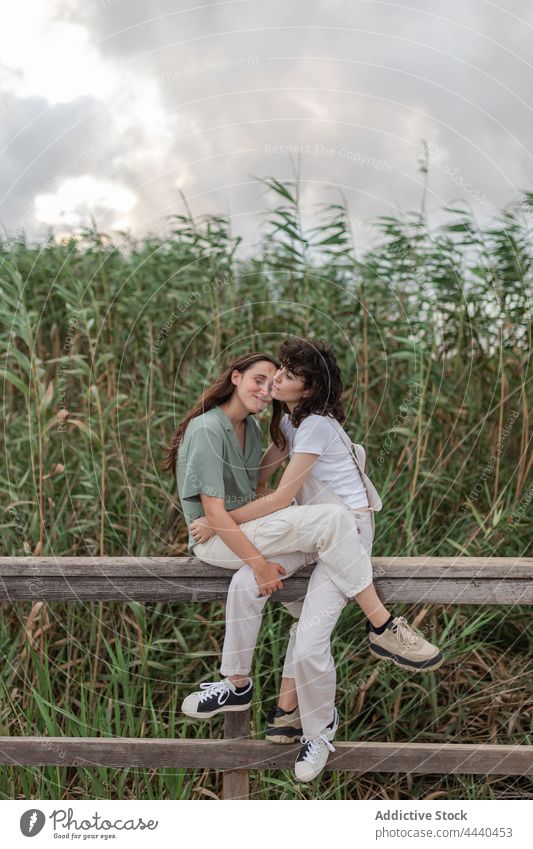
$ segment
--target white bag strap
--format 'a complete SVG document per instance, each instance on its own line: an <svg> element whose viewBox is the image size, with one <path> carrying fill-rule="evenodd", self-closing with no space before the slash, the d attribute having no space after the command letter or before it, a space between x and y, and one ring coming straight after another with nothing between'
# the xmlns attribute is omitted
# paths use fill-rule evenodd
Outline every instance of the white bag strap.
<svg viewBox="0 0 533 849"><path fill-rule="evenodd" d="M336 419L332 419L335 428L337 433L344 443L348 449L361 476L364 474L364 469L361 468L354 445L351 441L340 424Z"/></svg>
<svg viewBox="0 0 533 849"><path fill-rule="evenodd" d="M356 467L360 475L367 494L370 509L378 511L382 509L382 504L381 499L375 487L372 483L359 462L355 445L349 438L338 421L336 419L332 419L337 433L348 449Z"/></svg>

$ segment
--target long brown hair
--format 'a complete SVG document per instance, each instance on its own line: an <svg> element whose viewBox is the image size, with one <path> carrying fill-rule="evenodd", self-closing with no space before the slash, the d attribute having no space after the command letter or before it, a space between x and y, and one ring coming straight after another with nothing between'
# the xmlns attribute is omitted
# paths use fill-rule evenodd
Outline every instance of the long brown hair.
<svg viewBox="0 0 533 849"><path fill-rule="evenodd" d="M304 380L304 389L309 390L309 394L303 397L290 415L292 425L297 428L307 415L314 414L334 417L342 426L345 416L341 396L343 385L340 371L333 350L326 341L306 338L289 338L282 343L279 350L279 357L281 364L294 374ZM278 447L285 447L282 443Z"/></svg>
<svg viewBox="0 0 533 849"><path fill-rule="evenodd" d="M162 471L172 471L176 477L176 465L178 450L188 425L191 420L224 403L229 400L235 390L235 386L231 381L231 375L235 369L242 374L258 362L267 360L278 368L279 364L271 355L263 352L256 352L242 355L233 361L211 386L207 388L179 424L173 434L170 446L163 446L167 456L161 466ZM283 412L283 405L278 400L273 400L273 411L270 426L270 437L277 445L283 438L280 427L280 423Z"/></svg>

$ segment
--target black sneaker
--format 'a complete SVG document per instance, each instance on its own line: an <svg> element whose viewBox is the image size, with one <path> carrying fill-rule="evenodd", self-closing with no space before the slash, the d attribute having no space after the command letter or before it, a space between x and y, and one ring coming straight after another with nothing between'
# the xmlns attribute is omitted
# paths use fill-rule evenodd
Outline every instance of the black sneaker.
<svg viewBox="0 0 533 849"><path fill-rule="evenodd" d="M270 742L281 744L288 744L300 739L303 733L298 705L290 713L277 706L270 714L268 718L269 724L266 733L266 740Z"/></svg>
<svg viewBox="0 0 533 849"><path fill-rule="evenodd" d="M226 712L244 711L251 706L253 691L253 681L249 678L249 683L242 688L238 688L226 678L219 682L209 682L200 684L201 689L189 695L184 699L181 709L184 714L193 718L210 718L219 713Z"/></svg>

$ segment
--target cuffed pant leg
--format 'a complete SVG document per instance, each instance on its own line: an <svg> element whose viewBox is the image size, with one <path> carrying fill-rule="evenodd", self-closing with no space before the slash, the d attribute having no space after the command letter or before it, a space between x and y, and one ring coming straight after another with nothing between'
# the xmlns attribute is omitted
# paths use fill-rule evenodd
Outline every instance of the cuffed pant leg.
<svg viewBox="0 0 533 849"><path fill-rule="evenodd" d="M315 568L311 577L301 616L296 628L294 649L292 654L293 676L296 680L296 686L304 737L318 737L332 720L335 701L336 683L336 670L331 651L331 634L348 599L330 579L327 568L323 563L319 563Z"/></svg>

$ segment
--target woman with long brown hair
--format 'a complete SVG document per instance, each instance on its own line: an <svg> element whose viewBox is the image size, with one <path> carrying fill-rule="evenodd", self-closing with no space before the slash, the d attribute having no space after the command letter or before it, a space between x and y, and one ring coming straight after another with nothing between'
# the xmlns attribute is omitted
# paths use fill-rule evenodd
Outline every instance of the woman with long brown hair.
<svg viewBox="0 0 533 849"><path fill-rule="evenodd" d="M222 526L217 526L217 531L224 539L231 538L231 547L246 563L248 559L255 559L254 572L262 594L266 596L281 587L280 575L286 573L281 564L271 563L260 556L231 518L228 513L256 498L257 477L262 451L262 432L255 415L262 412L271 401L271 387L278 364L269 354L258 352L243 355L234 360L202 395L176 428L161 469L174 471L186 526L190 526L193 521L205 513L204 506L207 499L215 499L215 504L209 504L222 519ZM280 439L279 423L282 413L282 404L275 404L270 426L271 439ZM301 564L311 558L291 557L290 563ZM189 534L188 546L194 551L196 540Z"/></svg>

